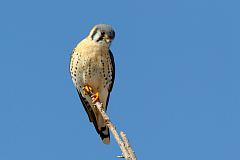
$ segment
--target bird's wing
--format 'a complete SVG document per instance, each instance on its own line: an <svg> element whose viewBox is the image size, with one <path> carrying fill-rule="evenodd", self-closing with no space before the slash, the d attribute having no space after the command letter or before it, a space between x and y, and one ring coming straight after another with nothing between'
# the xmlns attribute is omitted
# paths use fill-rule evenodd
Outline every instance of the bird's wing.
<svg viewBox="0 0 240 160"><path fill-rule="evenodd" d="M96 118L94 113L89 103L86 98L84 98L79 90L77 88L78 94L85 110L86 111L90 122L93 122L95 126L95 124Z"/></svg>
<svg viewBox="0 0 240 160"><path fill-rule="evenodd" d="M109 52L111 63L112 73L112 77L111 82L109 86L109 92L106 103L106 111L107 109L107 108L110 96L110 93L112 90L115 78L115 64L114 57L110 49L109 48Z"/></svg>
<svg viewBox="0 0 240 160"><path fill-rule="evenodd" d="M105 123L101 124L100 124L96 118L96 117L93 110L92 109L92 108L86 98L83 97L80 91L78 91L79 96L82 103L84 107L85 111L86 111L89 118L89 121L93 123L95 128L97 132L100 136L102 140L105 144L108 144L110 141L109 129L107 128ZM101 126L100 128L98 127ZM99 117L98 118L99 120Z"/></svg>

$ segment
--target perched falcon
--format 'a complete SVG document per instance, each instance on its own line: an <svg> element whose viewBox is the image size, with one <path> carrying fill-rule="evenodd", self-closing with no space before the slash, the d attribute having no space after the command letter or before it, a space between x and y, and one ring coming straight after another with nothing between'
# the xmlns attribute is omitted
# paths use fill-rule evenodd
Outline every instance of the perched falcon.
<svg viewBox="0 0 240 160"><path fill-rule="evenodd" d="M100 113L94 108L94 102L99 101L103 104L103 108L106 112L109 99L110 93L112 89L114 81L115 75L115 68L114 59L111 51L110 50L110 46L115 36L115 32L111 26L106 24L99 24L94 26L87 37L79 43L73 51L71 56L70 69L71 77L80 97L81 101L88 116L91 123L93 123L97 132L100 136L104 144L110 144L110 136L108 127L106 126ZM93 94L90 97L88 93Z"/></svg>

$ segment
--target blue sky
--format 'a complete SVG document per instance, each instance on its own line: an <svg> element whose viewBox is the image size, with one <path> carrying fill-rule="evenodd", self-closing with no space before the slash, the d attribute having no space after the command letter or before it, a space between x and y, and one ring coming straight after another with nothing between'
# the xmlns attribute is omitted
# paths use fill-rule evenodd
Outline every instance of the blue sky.
<svg viewBox="0 0 240 160"><path fill-rule="evenodd" d="M239 1L207 0L134 1L79 1L75 0L59 1L1 0L0 5L0 71L1 75L0 92L0 159L5 160L49 160L112 159L121 152L112 136L110 145L104 145L89 122L70 78L68 69L70 53L77 43L86 36L93 25L100 23L107 23L112 25L116 32L116 38L111 47L116 63L116 79L108 109L109 114L118 129L126 132L139 159L184 160L230 160L240 160L240 76L239 72L240 66L240 38Z"/></svg>

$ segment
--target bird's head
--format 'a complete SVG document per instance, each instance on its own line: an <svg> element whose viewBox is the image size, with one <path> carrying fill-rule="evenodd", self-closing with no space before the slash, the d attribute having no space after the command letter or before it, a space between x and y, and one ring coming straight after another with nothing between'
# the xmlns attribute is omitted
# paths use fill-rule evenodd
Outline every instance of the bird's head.
<svg viewBox="0 0 240 160"><path fill-rule="evenodd" d="M113 40L115 37L115 33L111 25L103 24L97 24L99 25L95 25L90 32L88 36L92 40L98 43L110 45Z"/></svg>

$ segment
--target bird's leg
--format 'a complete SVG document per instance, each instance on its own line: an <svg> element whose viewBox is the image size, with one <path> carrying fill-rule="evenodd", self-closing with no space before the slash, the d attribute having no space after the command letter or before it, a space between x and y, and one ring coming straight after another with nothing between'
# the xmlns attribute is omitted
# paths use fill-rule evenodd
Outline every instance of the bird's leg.
<svg viewBox="0 0 240 160"><path fill-rule="evenodd" d="M85 95L92 95L93 94L93 90L91 86L87 85L86 84L83 88L83 91Z"/></svg>
<svg viewBox="0 0 240 160"><path fill-rule="evenodd" d="M97 103L95 102L99 101L99 92L94 93L96 94L91 95L92 101L92 103Z"/></svg>
<svg viewBox="0 0 240 160"><path fill-rule="evenodd" d="M91 86L87 85L86 84L83 88L83 91L85 95L89 95L92 99L92 103L96 103L99 99L99 92L93 93L93 88Z"/></svg>

